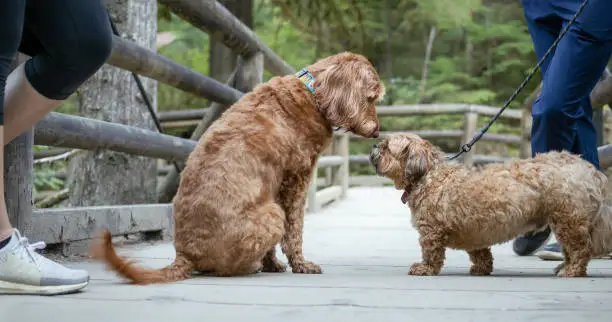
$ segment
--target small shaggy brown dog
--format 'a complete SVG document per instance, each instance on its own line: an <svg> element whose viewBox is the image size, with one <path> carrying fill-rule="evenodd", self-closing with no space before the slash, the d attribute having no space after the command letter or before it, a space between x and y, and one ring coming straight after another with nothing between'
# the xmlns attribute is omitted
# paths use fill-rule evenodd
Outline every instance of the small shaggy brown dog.
<svg viewBox="0 0 612 322"><path fill-rule="evenodd" d="M592 257L606 254L612 250L612 211L603 201L607 178L591 164L577 156L564 152L551 152L524 160L517 160L502 164L490 164L478 169L470 169L461 164L445 162L445 155L429 142L413 134L396 134L387 137L372 148L370 159L378 174L391 179L397 189L404 190L401 201L408 204L411 210L412 224L419 233L422 253L422 262L413 264L408 273L412 275L438 275L443 265L446 248L466 250L472 263L470 275L489 275L493 269L493 259L490 246L508 241L519 235L549 223L562 246L566 261L555 269L556 275L568 277L586 276L587 266Z"/></svg>
<svg viewBox="0 0 612 322"><path fill-rule="evenodd" d="M192 271L211 273L218 276L233 276L255 273L261 270L268 272L285 272L286 266L275 257L275 246L279 243L294 273L321 274L321 267L304 258L302 250L302 232L306 193L319 155L331 142L334 126L346 129L364 137L378 138L379 126L374 103L384 95L384 88L374 67L364 56L350 53L341 53L320 60L306 68L314 78L313 92L295 75L275 77L246 94L223 114L207 131L188 159L181 177L179 189L173 201L174 207L176 258L172 264L160 270L140 268L117 255L111 242L110 233L105 232L103 242L93 246L93 255L104 261L119 274L137 284L162 283L186 279Z"/></svg>

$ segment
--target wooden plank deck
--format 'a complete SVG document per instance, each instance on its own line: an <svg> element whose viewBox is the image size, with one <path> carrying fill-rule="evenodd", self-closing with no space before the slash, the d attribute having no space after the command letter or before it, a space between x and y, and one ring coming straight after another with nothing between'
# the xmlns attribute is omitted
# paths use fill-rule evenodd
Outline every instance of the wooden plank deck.
<svg viewBox="0 0 612 322"><path fill-rule="evenodd" d="M300 275L289 272L281 274L264 273L238 278L199 277L178 283L165 285L135 286L125 284L98 263L84 262L68 263L68 265L87 268L92 273L92 284L81 293L56 297L0 296L1 321L39 322L176 321L289 321L293 322L354 321L388 322L393 321L511 321L609 321L612 314L612 260L594 260L589 267L590 278L560 279L552 276L552 268L558 263L541 261L536 257L516 257L508 243L494 247L495 269L492 277L473 277L468 275L469 259L463 251L448 251L446 265L439 277L413 277L407 275L408 265L420 259L417 234L410 226L408 208L399 201L401 193L391 188L351 188L346 199L307 216L305 224L304 251L306 258L320 264L324 271L322 275ZM122 247L120 252L153 267L162 267L171 261L174 255L172 244L145 244ZM278 257L285 261L281 252Z"/></svg>

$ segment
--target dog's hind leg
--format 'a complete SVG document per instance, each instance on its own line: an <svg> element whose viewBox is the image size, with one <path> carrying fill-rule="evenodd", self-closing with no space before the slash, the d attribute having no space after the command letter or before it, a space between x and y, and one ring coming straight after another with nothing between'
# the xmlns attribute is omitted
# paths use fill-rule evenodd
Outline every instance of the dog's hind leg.
<svg viewBox="0 0 612 322"><path fill-rule="evenodd" d="M473 250L467 252L472 263L470 270L470 275L482 276L491 274L493 270L493 257L490 248L484 248L482 249Z"/></svg>
<svg viewBox="0 0 612 322"><path fill-rule="evenodd" d="M248 210L248 212L243 214L239 217L239 221L231 225L232 229L223 236L223 246L219 250L220 259L216 264L215 274L218 276L232 276L252 274L263 268L262 261L266 255L281 239L284 233L284 213L280 206L273 202L269 202L263 204L257 208Z"/></svg>
<svg viewBox="0 0 612 322"><path fill-rule="evenodd" d="M409 271L409 275L430 276L439 274L442 268L445 258L445 253L446 239L445 234L434 231L428 231L426 232L421 232L421 236L419 240L422 253L422 262L412 264Z"/></svg>
<svg viewBox="0 0 612 322"><path fill-rule="evenodd" d="M287 267L284 263L280 262L276 256L276 249L277 248L273 247L266 253L262 262L263 266L262 271L265 272L285 272Z"/></svg>
<svg viewBox="0 0 612 322"><path fill-rule="evenodd" d="M587 274L587 267L591 257L592 250L590 233L588 220L571 220L576 219L576 215L566 216L560 220L558 219L552 226L556 236L563 248L564 256L564 263L555 268L556 273L561 277L585 277Z"/></svg>

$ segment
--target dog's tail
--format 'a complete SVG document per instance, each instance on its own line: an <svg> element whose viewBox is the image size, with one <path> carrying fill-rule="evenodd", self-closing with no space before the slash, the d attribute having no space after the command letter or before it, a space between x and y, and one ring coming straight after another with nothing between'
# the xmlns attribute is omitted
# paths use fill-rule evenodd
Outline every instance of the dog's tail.
<svg viewBox="0 0 612 322"><path fill-rule="evenodd" d="M104 231L102 235L101 242L93 245L92 250L93 257L106 263L110 269L116 272L121 276L129 280L133 283L143 285L157 283L168 283L183 280L189 278L189 274L193 267L193 263L183 256L177 253L176 258L172 264L161 269L149 269L137 267L134 262L121 257L117 254L112 243L112 237L110 231Z"/></svg>
<svg viewBox="0 0 612 322"><path fill-rule="evenodd" d="M612 251L612 205L603 201L597 214L593 219L590 230L593 257L596 257L606 255Z"/></svg>

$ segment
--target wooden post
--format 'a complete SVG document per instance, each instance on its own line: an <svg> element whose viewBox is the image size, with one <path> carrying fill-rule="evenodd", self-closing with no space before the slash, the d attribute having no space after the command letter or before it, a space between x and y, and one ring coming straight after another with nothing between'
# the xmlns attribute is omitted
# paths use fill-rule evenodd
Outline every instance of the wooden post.
<svg viewBox="0 0 612 322"><path fill-rule="evenodd" d="M104 206L128 204L146 204L155 202L157 177L156 160L141 156L129 155L107 150L82 151L68 160L69 175L65 184L70 192L66 206ZM105 64L81 85L78 92L80 115L91 119L130 126L137 129L155 131L155 125L136 83L128 71ZM122 38L127 38L145 48L155 52L157 28L157 1L123 0L105 0L111 18L116 25ZM146 77L141 78L144 94L148 96L153 111L157 111L157 81Z"/></svg>
<svg viewBox="0 0 612 322"><path fill-rule="evenodd" d="M473 138L476 133L477 124L478 118L478 114L469 109L465 113L464 133L462 145L468 142ZM473 166L474 162L473 157L473 151L463 153L463 162L468 166Z"/></svg>
<svg viewBox="0 0 612 322"><path fill-rule="evenodd" d="M6 204L10 222L16 228L20 230L26 236L30 230L32 212L33 172L33 130L28 130L17 137L4 147L4 184ZM18 54L13 62L13 69L26 60L27 56ZM36 236L31 236L31 238L36 238Z"/></svg>
<svg viewBox="0 0 612 322"><path fill-rule="evenodd" d="M230 76L227 84L244 93L248 92L263 81L264 68L263 61L263 55L259 52L245 57L239 56L235 71ZM179 175L174 167L169 170L157 193L158 202L163 203L171 202L179 186ZM222 113L226 111L230 106L218 103L213 103L194 131L191 136L191 140L199 140L202 135L210 125L220 117Z"/></svg>
<svg viewBox="0 0 612 322"><path fill-rule="evenodd" d="M521 119L520 124L521 130L520 155L520 159L530 158L532 153L531 152L531 130L532 122L531 109L522 108L521 111Z"/></svg>
<svg viewBox="0 0 612 322"><path fill-rule="evenodd" d="M318 167L315 167L315 168L312 175L311 181L307 194L307 212L309 213L313 213L318 211L319 209L316 199L317 189L318 171Z"/></svg>
<svg viewBox="0 0 612 322"><path fill-rule="evenodd" d="M327 167L324 169L325 173L324 177L325 181L324 186L328 186L333 185L333 171L332 167ZM320 155L323 155L328 156L335 155L335 148L337 144L337 140L333 140L331 145Z"/></svg>
<svg viewBox="0 0 612 322"><path fill-rule="evenodd" d="M340 197L340 199L344 199L346 197L349 186L349 134L342 134L334 137L333 155L340 156L343 158L343 163L339 166L333 167L332 176L332 180L331 185L336 186L340 186L342 190Z"/></svg>

